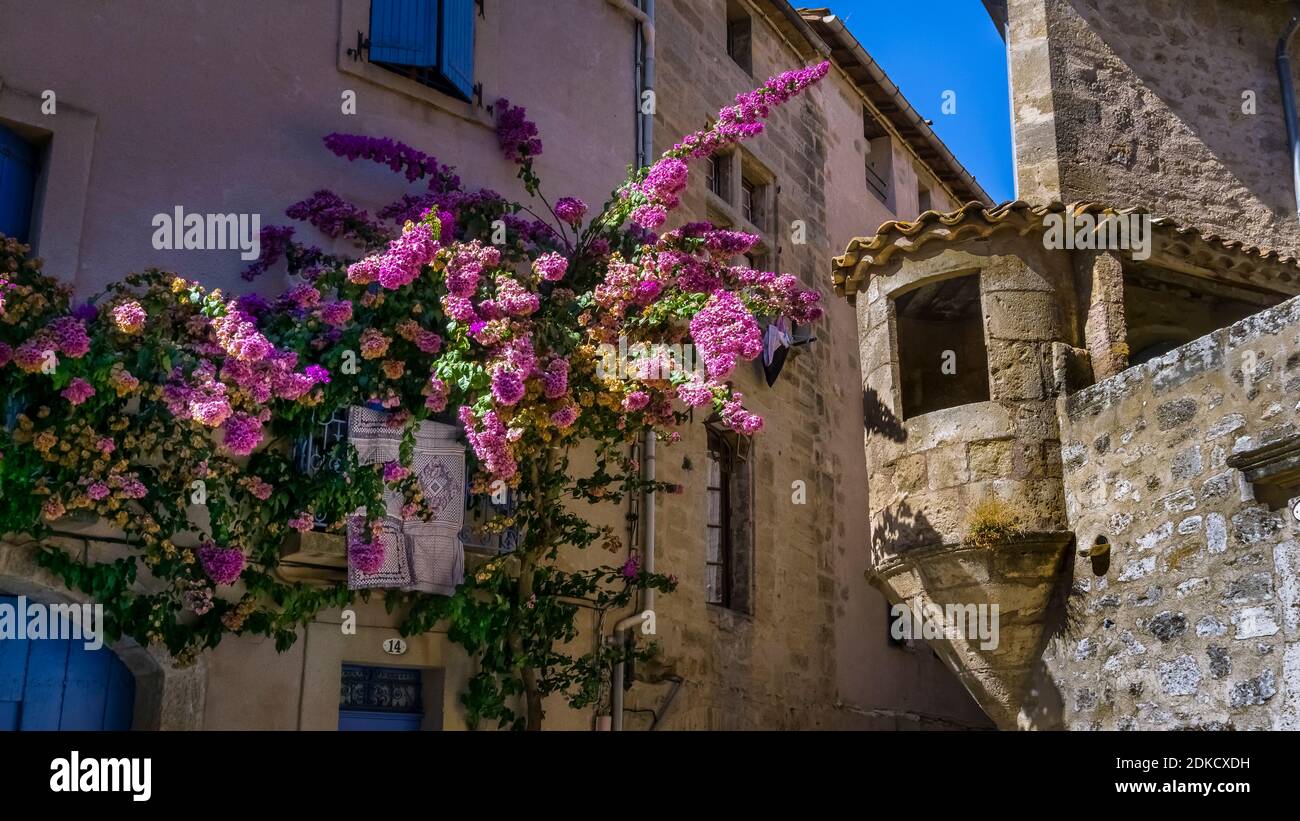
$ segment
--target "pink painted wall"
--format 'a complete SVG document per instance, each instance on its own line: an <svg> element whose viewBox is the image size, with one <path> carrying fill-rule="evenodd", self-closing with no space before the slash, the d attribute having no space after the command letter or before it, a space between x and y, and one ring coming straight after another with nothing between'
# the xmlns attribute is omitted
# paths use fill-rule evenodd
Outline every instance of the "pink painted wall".
<svg viewBox="0 0 1300 821"><path fill-rule="evenodd" d="M366 0L230 0L218 4L195 0L37 3L0 0L0 122L53 132L54 162L72 164L91 152L80 242L69 248L68 231L38 230L39 252L50 260L76 260L76 270L49 270L75 280L79 293L89 293L131 271L155 265L226 288L247 288L238 275L245 265L237 251L157 251L152 246L152 215L182 205L188 213L261 213L262 224L288 223L284 207L325 186L374 210L414 187L379 166L351 164L326 152L320 139L332 130L391 137L408 143L458 168L466 184L515 195L514 167L500 156L486 111L442 97L447 109L340 69L339 50L355 43L356 29L368 27ZM583 0L492 0L476 23L476 73L486 105L503 96L529 108L549 149L537 165L553 196L574 195L600 204L633 160L632 22L607 4ZM60 144L61 128L88 115L95 126L89 145ZM48 88L57 94L58 114L39 114L39 95ZM343 115L341 95L346 88L357 92L357 114ZM70 184L51 166L50 182L56 187ZM260 287L278 291L282 282L269 275Z"/></svg>

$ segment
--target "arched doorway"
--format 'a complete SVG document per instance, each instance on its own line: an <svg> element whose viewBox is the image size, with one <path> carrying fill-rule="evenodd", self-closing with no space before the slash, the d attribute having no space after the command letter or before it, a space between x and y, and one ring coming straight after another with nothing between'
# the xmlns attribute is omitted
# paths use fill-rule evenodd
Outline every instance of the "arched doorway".
<svg viewBox="0 0 1300 821"><path fill-rule="evenodd" d="M132 725L135 697L135 679L121 659L106 646L88 650L84 641L77 639L44 639L4 638L0 643L0 730L129 730ZM19 600L15 596L0 595L0 606L22 620L27 615L18 612Z"/></svg>

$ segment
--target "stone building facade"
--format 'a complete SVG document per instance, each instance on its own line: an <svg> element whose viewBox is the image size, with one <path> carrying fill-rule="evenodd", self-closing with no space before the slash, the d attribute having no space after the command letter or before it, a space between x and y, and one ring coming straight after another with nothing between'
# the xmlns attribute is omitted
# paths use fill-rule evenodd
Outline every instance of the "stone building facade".
<svg viewBox="0 0 1300 821"><path fill-rule="evenodd" d="M986 0L996 21L1005 25L1011 80L1017 196L1028 201L1093 201L1143 207L1186 225L1267 248L1286 249L1300 245L1277 72L1274 61L1275 47L1289 18L1290 4L1268 0L1164 0L1136 3L1119 0Z"/></svg>
<svg viewBox="0 0 1300 821"><path fill-rule="evenodd" d="M978 205L882 226L874 236L851 241L833 267L837 290L857 306L864 383L878 410L866 444L873 524L871 581L912 608L1000 607L1002 640L991 648L961 630L935 639L939 651L999 727L1091 729L1296 729L1300 684L1296 547L1300 524L1300 474L1296 473L1300 272L1285 126L1270 58L1286 18L1279 4L1210 2L1125 4L1091 0L1013 0L985 3L1009 41L1018 201L991 208Z"/></svg>
<svg viewBox="0 0 1300 821"><path fill-rule="evenodd" d="M499 155L489 105L501 96L528 107L547 146L536 167L551 191L599 203L637 155L637 4L588 0L486 3L474 19L474 88L463 98L376 66L358 48L369 28L369 0L336 0L323 15L272 4L171 3L147 21L87 9L82 15L0 0L0 16L43 36L11 38L0 51L0 123L45 152L31 235L49 270L71 279L83 295L132 270L154 265L231 290L242 289L236 253L159 251L150 245L152 215L181 203L188 211L255 212L276 223L285 206L323 186L375 209L393 198L388 172L346 163L320 148L320 138L333 130L391 136L458 168L467 185L514 191L514 168ZM658 455L659 477L685 491L657 499L657 570L679 577L679 591L657 601L663 670L633 671L628 728L988 727L990 722L928 647L890 643L885 599L862 580L869 561L858 539L868 526L858 428L863 416L853 310L827 298L828 314L770 388L758 367L737 374L738 385L768 425L735 463L733 474L748 493L732 512L739 554L725 601L708 581L710 443L703 419ZM764 241L754 264L798 273L807 285L821 283L827 260L861 225L988 198L832 13L766 0L662 0L655 4L655 153L772 73L829 57L835 66L825 82L777 113L764 136L694 172L683 212L759 233ZM358 632L345 635L338 611L322 613L283 654L271 642L230 637L188 671L126 640L115 649L136 674L138 727L233 729L337 729L343 665L420 670L426 729L464 728L459 696L472 664L440 631L413 637L400 660L383 651L397 624L378 599L355 605ZM18 541L0 546L0 591L54 600L69 597ZM107 561L122 554L102 528L88 527L65 545ZM548 726L587 730L596 716L548 701ZM578 645L595 646L624 612L583 623ZM626 531L630 510L607 506L592 517ZM58 96L56 115L41 112L46 90ZM339 104L354 91L355 115ZM62 59L63 48L79 52L80 62Z"/></svg>

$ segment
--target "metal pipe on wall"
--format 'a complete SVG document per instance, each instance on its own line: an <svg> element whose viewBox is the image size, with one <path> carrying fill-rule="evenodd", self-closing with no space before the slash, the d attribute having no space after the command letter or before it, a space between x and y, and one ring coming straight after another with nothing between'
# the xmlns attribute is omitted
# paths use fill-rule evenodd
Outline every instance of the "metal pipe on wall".
<svg viewBox="0 0 1300 821"><path fill-rule="evenodd" d="M636 161L639 168L649 165L653 156L654 82L655 63L654 34L654 0L638 0L634 3L627 0L606 0L638 22L634 60L634 70L638 78L635 101L637 114L636 143ZM652 489L644 493L640 505L644 526L644 567L647 573L654 571L655 525L655 496ZM614 628L610 641L620 649L626 642L628 629L645 622L645 613L653 611L654 589L643 590L638 612L621 620ZM625 663L615 663L611 678L611 726L614 731L623 730ZM643 474L647 481L653 482L656 474L654 431L647 431L643 451ZM648 101L645 92L651 92Z"/></svg>
<svg viewBox="0 0 1300 821"><path fill-rule="evenodd" d="M1300 130L1297 126L1297 116L1294 87L1289 56L1289 45L1300 26L1300 7L1293 6L1293 13L1284 32L1279 40L1276 51L1276 63L1278 72L1292 164L1293 184L1297 208L1297 219L1300 220Z"/></svg>

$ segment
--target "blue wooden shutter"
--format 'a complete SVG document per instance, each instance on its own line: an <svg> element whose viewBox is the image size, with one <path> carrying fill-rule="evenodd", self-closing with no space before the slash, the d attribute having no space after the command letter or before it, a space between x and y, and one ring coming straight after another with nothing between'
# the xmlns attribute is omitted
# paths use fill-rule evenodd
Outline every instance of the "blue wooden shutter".
<svg viewBox="0 0 1300 821"><path fill-rule="evenodd" d="M371 0L369 61L419 67L433 67L437 65L438 21L437 0Z"/></svg>
<svg viewBox="0 0 1300 821"><path fill-rule="evenodd" d="M5 127L0 125L0 233L24 242L28 240L31 221L33 200L38 170L37 148Z"/></svg>
<svg viewBox="0 0 1300 821"><path fill-rule="evenodd" d="M475 0L442 0L441 4L443 41L441 71L445 77L458 92L467 99L472 96L474 83L474 40Z"/></svg>

